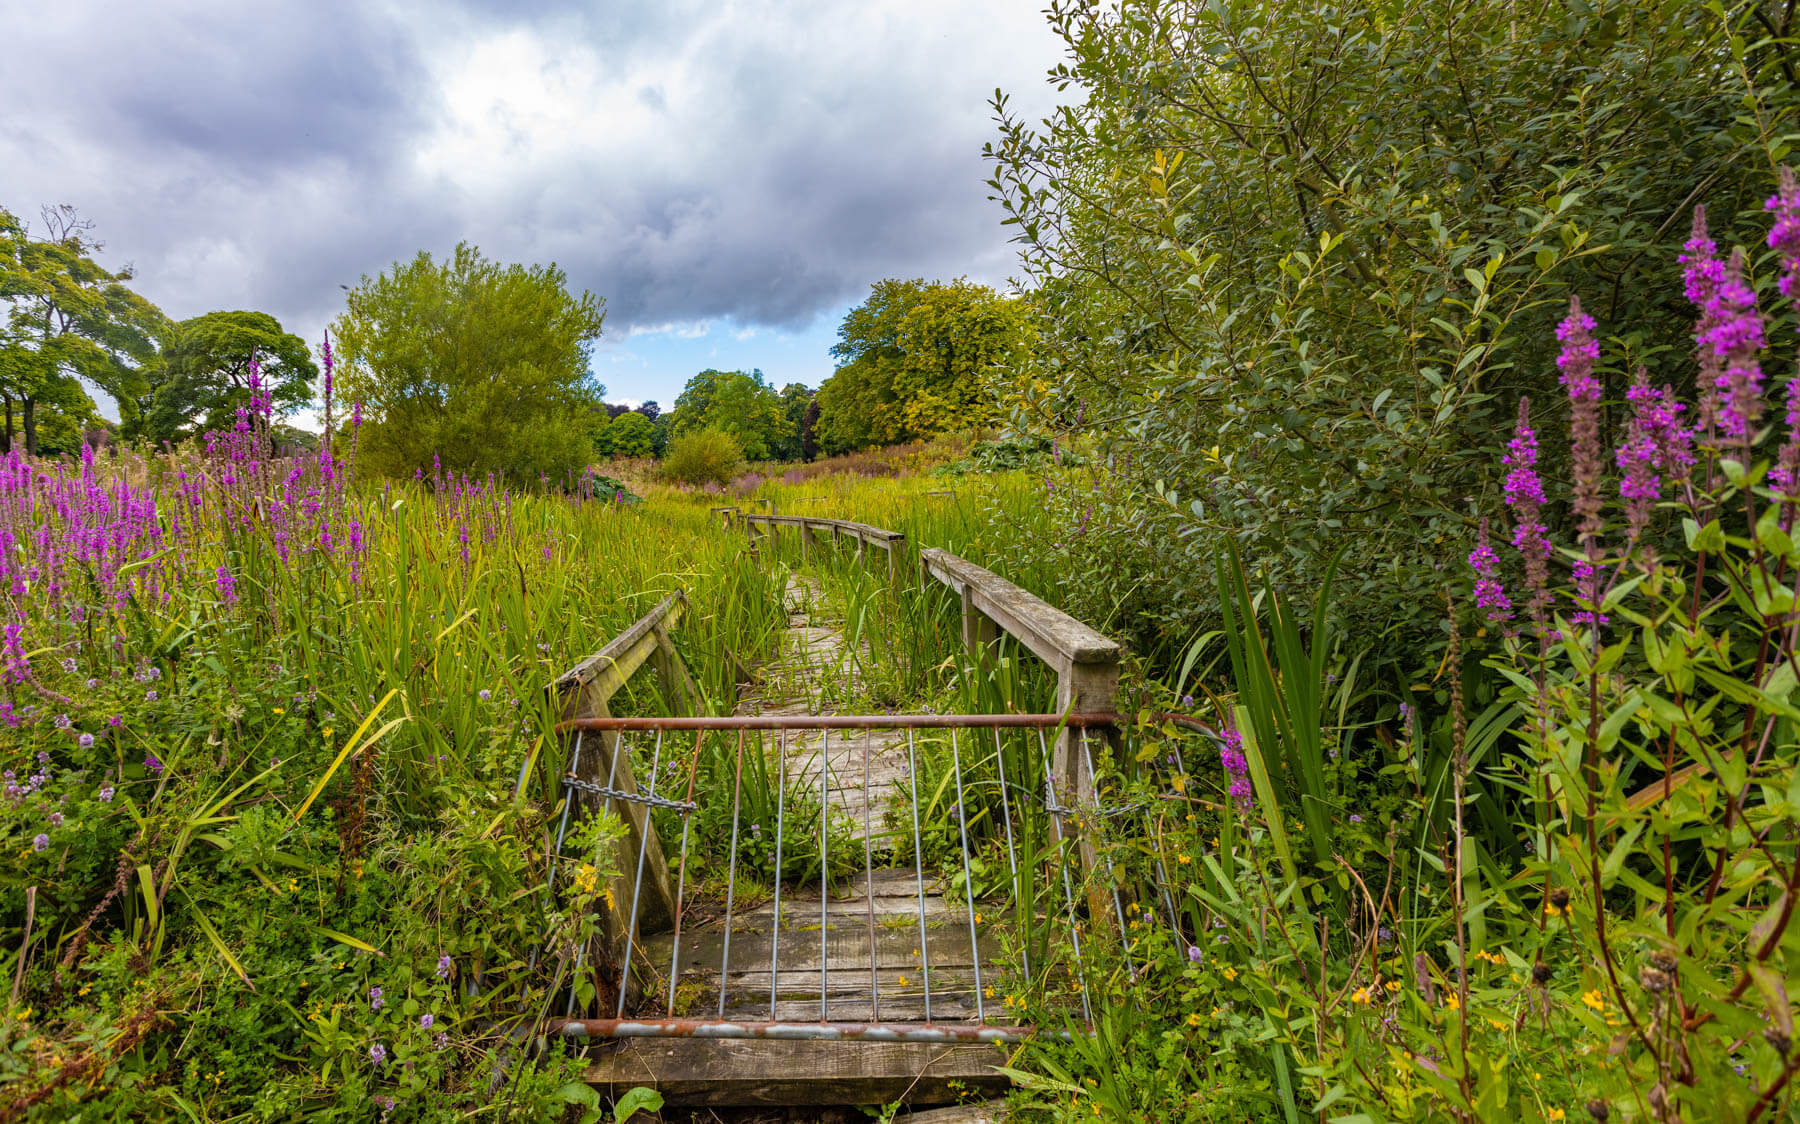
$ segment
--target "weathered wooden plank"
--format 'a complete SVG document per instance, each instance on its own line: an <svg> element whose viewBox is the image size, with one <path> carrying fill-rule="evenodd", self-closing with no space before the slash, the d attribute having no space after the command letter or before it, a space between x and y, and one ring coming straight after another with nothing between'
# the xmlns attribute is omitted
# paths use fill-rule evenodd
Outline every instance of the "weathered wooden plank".
<svg viewBox="0 0 1800 1124"><path fill-rule="evenodd" d="M1117 663L1121 653L1116 643L1070 615L999 576L942 549L926 548L919 553L930 574L965 597L968 604L1002 627L1046 663L1064 671L1075 665Z"/></svg>
<svg viewBox="0 0 1800 1124"><path fill-rule="evenodd" d="M996 1100L982 1104L960 1105L909 1114L904 1118L907 1124L999 1124L1007 1118L1006 1102Z"/></svg>
<svg viewBox="0 0 1800 1124"><path fill-rule="evenodd" d="M627 1039L615 1051L596 1057L585 1073L586 1082L614 1095L641 1084L661 1091L669 1104L695 1106L829 1104L941 1104L954 1102L969 1091L1000 1092L1008 1083L993 1067L1005 1064L1006 1051L988 1045L819 1041L670 1039Z"/></svg>
<svg viewBox="0 0 1800 1124"><path fill-rule="evenodd" d="M612 689L602 692L602 699L607 698L637 670L657 646L652 632L658 627L671 627L686 610L686 596L678 591L671 594L645 615L599 650L558 677L553 684L554 689L566 691L578 687L585 687L604 676Z"/></svg>

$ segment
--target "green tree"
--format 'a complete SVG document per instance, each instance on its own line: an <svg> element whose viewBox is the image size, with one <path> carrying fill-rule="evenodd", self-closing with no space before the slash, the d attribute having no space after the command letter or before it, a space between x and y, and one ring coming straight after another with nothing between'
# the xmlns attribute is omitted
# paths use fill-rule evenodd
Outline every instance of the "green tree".
<svg viewBox="0 0 1800 1124"><path fill-rule="evenodd" d="M820 448L832 453L907 440L982 424L991 418L997 380L1005 379L1031 346L1032 330L1027 302L960 278L948 283L890 279L875 283L867 300L847 314L832 352L842 366L820 389Z"/></svg>
<svg viewBox="0 0 1800 1124"><path fill-rule="evenodd" d="M1370 636L1391 625L1437 646L1439 568L1468 553L1478 515L1496 511L1499 455L1519 396L1549 408L1558 398L1554 327L1573 293L1625 347L1604 375L1613 402L1638 363L1683 388L1694 313L1667 285L1698 197L1724 226L1769 195L1800 104L1800 45L1789 4L1611 0L1543 4L1346 2L1303 5L1247 0L1128 0L1119 5L1052 4L1049 20L1070 51L1056 75L1071 103L1045 123L1016 118L1001 97L992 186L1018 239L1041 318L1041 343L1014 405L1030 422L1085 426L1106 441L1127 499L1094 523L1162 547L1129 566L1103 535L1082 536L1094 553L1062 570L1114 611L1136 589L1120 619L1162 621L1179 637L1215 623L1201 618L1215 550L1226 537L1295 588L1316 588L1333 553L1348 543L1341 600ZM1554 419L1543 430L1547 458L1563 445Z"/></svg>
<svg viewBox="0 0 1800 1124"><path fill-rule="evenodd" d="M103 246L90 238L91 224L79 218L73 208L64 206L43 209L44 237L37 237L11 213L0 208L0 299L8 309L0 350L9 353L0 366L0 405L5 411L5 444L11 449L13 406L19 405L26 453L38 451L38 409L63 403L83 416L94 408L80 382L83 378L114 397L125 420L133 420L146 382L145 367L156 360L158 340L168 332L168 322L158 309L123 284L134 276L129 267L113 273L93 260Z"/></svg>
<svg viewBox="0 0 1800 1124"><path fill-rule="evenodd" d="M363 277L334 326L342 368L338 383L341 399L363 401L365 421L360 448L373 469L390 474L407 474L438 456L446 467L476 475L494 471L528 479L542 473L556 478L584 467L592 448L590 414L604 393L588 371L589 354L603 324L603 302L590 293L570 294L564 272L555 266L499 265L465 242L441 263L425 252L373 279Z"/></svg>
<svg viewBox="0 0 1800 1124"><path fill-rule="evenodd" d="M653 453L655 446L655 424L641 412L629 411L613 419L605 431L603 453L617 457L646 457Z"/></svg>
<svg viewBox="0 0 1800 1124"><path fill-rule="evenodd" d="M287 416L310 402L312 382L319 374L303 339L285 331L273 316L255 311L216 311L179 322L173 327L159 363L149 368L151 388L132 433L157 441L179 439L202 430L228 425L236 409L249 403L249 365L253 357L257 360L263 385L279 418Z"/></svg>
<svg viewBox="0 0 1800 1124"><path fill-rule="evenodd" d="M813 400L813 390L798 382L785 385L779 394L783 421L780 437L770 444L770 459L782 461L795 461L803 459L802 430L806 413Z"/></svg>
<svg viewBox="0 0 1800 1124"><path fill-rule="evenodd" d="M782 400L760 370L730 372L707 369L689 380L671 412L671 432L675 437L707 428L732 435L745 457L754 460L767 459L789 439Z"/></svg>

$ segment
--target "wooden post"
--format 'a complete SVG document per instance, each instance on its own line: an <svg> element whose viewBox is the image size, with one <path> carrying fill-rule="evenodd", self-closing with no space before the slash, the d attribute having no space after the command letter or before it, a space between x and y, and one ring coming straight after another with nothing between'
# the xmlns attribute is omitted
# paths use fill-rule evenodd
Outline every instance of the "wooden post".
<svg viewBox="0 0 1800 1124"><path fill-rule="evenodd" d="M616 692L647 660L655 662L672 705L697 705L701 697L666 632L685 610L685 598L676 592L600 650L560 677L550 688L559 698L558 712L563 720L587 717L610 717L609 701ZM645 804L571 789L576 805L590 812L609 805L627 829L611 861L620 873L608 882L613 904L603 910L603 946L598 951L615 960L622 951L623 937L635 914L638 932L654 932L672 925L675 910L674 891L663 850ZM614 731L578 732L560 737L567 763L579 736L581 753L572 770L577 779L625 793L640 792L628 749ZM642 899L634 902L640 852L643 859Z"/></svg>

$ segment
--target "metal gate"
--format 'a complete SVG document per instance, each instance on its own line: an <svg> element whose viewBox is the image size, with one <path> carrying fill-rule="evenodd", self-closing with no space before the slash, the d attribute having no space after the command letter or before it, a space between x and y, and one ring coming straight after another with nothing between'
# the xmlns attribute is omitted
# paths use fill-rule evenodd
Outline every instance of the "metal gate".
<svg viewBox="0 0 1800 1124"><path fill-rule="evenodd" d="M559 861L578 795L619 812L635 805L647 822L622 870L625 887L610 1009L558 1021L549 1030L569 1038L678 1037L1008 1043L1041 1033L1020 1018L1024 1010L1056 1009L1080 1025L1092 1021L1085 943L1117 940L1128 972L1138 970L1125 934L1148 922L1182 928L1173 903L1160 888L1128 895L1095 837L1108 815L1092 797L1097 753L1108 745L1114 715L1008 714L618 718L578 718L558 728L573 735L556 846ZM645 925L651 847L672 854L673 909L666 926ZM610 763L604 783L581 761L603 738ZM1056 762L1073 759L1086 774L1060 777ZM1153 894L1162 898L1153 913L1138 901Z"/></svg>

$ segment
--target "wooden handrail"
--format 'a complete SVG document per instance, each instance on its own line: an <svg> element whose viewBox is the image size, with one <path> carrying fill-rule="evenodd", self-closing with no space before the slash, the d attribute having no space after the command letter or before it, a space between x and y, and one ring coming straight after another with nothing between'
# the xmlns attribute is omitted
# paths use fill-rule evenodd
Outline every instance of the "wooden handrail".
<svg viewBox="0 0 1800 1124"><path fill-rule="evenodd" d="M1074 617L994 573L940 548L925 548L920 556L929 574L965 598L965 604L979 611L1044 661L1064 674L1079 665L1116 664L1122 655L1119 645Z"/></svg>

